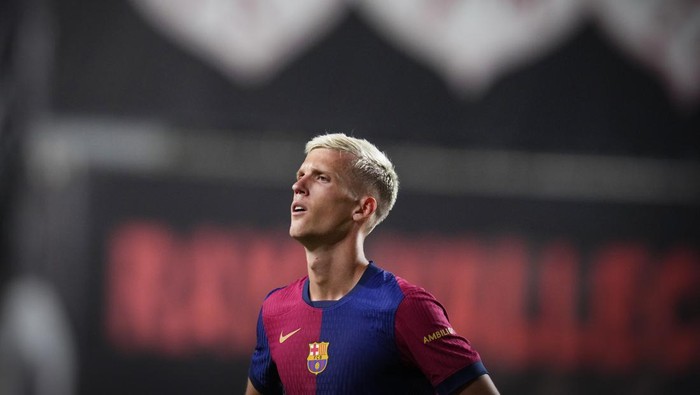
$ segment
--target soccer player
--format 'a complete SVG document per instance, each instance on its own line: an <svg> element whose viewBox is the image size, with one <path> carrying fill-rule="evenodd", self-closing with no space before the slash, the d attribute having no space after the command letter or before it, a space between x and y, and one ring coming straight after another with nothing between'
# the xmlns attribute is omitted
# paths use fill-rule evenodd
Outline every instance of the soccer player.
<svg viewBox="0 0 700 395"><path fill-rule="evenodd" d="M306 144L306 158L295 175L289 234L302 244L306 253L308 275L284 287L272 291L263 302L257 325L257 343L252 357L246 394L454 394L499 394L477 352L465 338L457 334L448 321L445 310L430 293L384 270L364 256L364 239L392 210L398 191L398 179L393 165L386 156L368 141L340 134L326 134L314 138Z"/></svg>

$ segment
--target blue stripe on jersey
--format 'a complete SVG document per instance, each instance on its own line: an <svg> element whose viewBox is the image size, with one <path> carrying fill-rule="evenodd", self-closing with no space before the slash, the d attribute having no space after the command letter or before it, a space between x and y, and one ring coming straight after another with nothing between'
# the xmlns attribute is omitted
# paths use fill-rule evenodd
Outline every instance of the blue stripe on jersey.
<svg viewBox="0 0 700 395"><path fill-rule="evenodd" d="M434 391L425 378L421 383L410 384L416 379L411 380L401 360L394 336L395 312L404 296L394 277L371 264L366 270L358 284L348 295L329 308L324 308L319 341L329 342L328 352L329 356L328 365L325 371L316 377L317 394L342 393L406 393L405 390L416 391L415 385L426 388L430 394ZM423 378L419 373L412 376ZM343 369L333 369L342 365Z"/></svg>
<svg viewBox="0 0 700 395"><path fill-rule="evenodd" d="M266 394L283 394L281 386L271 387L267 387L268 383L279 383L280 379L276 369L268 369L273 363L271 357L270 349L262 320L262 310L258 317L257 328L257 340L256 349L253 355L253 359L249 369L248 376L256 389L260 392ZM263 380L257 380L259 376ZM254 371L257 367L258 371Z"/></svg>

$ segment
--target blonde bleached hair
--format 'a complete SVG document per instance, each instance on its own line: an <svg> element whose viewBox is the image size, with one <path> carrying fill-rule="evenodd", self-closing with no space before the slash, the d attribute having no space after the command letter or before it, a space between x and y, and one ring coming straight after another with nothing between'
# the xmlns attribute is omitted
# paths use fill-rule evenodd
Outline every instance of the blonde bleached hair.
<svg viewBox="0 0 700 395"><path fill-rule="evenodd" d="M386 218L394 205L398 194L399 182L394 166L387 156L374 145L367 140L348 136L342 133L331 133L317 136L307 142L305 149L306 154L317 148L323 148L335 150L351 154L355 159L351 164L351 175L354 182L358 182L364 192L372 195L377 201L377 206L374 221L369 224L368 233Z"/></svg>

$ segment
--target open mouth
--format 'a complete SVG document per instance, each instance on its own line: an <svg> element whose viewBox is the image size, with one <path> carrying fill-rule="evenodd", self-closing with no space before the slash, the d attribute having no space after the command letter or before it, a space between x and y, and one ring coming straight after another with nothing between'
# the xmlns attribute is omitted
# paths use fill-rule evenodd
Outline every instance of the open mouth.
<svg viewBox="0 0 700 395"><path fill-rule="evenodd" d="M303 206L298 204L294 204L293 206L292 204L292 213L299 213L307 211L305 210L307 209Z"/></svg>

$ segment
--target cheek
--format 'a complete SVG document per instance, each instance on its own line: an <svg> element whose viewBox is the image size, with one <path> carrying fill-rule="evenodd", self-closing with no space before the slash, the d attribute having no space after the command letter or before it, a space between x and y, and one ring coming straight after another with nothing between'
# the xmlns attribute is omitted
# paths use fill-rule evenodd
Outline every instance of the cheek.
<svg viewBox="0 0 700 395"><path fill-rule="evenodd" d="M352 201L345 199L338 201L332 208L332 213L328 214L339 220L348 220L352 219L355 209L355 205Z"/></svg>

